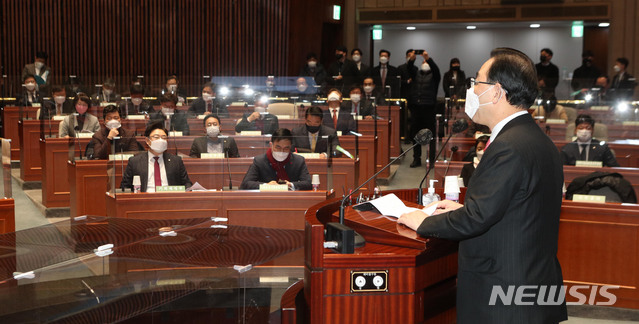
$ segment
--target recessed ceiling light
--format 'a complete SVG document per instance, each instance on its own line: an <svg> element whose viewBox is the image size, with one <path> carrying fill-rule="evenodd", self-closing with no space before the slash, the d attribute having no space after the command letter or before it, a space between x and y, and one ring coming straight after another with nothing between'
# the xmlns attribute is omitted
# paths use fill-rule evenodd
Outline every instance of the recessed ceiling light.
<svg viewBox="0 0 639 324"><path fill-rule="evenodd" d="M530 28L540 28L541 25L536 23L534 24L530 24Z"/></svg>
<svg viewBox="0 0 639 324"><path fill-rule="evenodd" d="M466 27L466 29L471 30L472 30L476 29L476 26L470 25Z"/></svg>
<svg viewBox="0 0 639 324"><path fill-rule="evenodd" d="M408 30L416 30L416 27L412 26L409 26L405 28Z"/></svg>
<svg viewBox="0 0 639 324"><path fill-rule="evenodd" d="M603 23L599 23L598 26L601 27L609 27L610 25L610 23L606 22L601 22Z"/></svg>

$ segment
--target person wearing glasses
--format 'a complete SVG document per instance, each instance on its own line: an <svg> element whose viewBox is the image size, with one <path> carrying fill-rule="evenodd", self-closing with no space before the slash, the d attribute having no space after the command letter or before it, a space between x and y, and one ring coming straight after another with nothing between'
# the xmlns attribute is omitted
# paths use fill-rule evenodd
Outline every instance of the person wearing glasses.
<svg viewBox="0 0 639 324"><path fill-rule="evenodd" d="M166 152L168 145L168 133L161 122L150 124L145 131L145 141L148 151L137 154L129 159L126 169L123 175L120 187L124 190L127 188L133 189L133 177L137 175L140 176L142 192L155 192L156 186L176 186L183 185L187 188L191 187L192 185L183 162L179 156Z"/></svg>

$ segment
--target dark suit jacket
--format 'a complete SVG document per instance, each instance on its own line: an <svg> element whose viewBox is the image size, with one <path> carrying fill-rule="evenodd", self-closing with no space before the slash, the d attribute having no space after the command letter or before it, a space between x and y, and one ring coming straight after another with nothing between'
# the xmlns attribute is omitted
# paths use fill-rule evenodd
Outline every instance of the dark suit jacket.
<svg viewBox="0 0 639 324"><path fill-rule="evenodd" d="M205 114L206 108L206 103L202 98L198 98L192 102L187 112L193 115L200 115ZM212 105L213 114L215 114L222 118L223 117L228 117L229 113L226 106L220 101L217 98L213 100Z"/></svg>
<svg viewBox="0 0 639 324"><path fill-rule="evenodd" d="M122 178L120 187L123 189L128 188L134 188L132 183L134 175L139 175L141 182L141 191L146 193L148 178L148 152L146 151L137 154L129 159L128 163ZM192 186L192 185L182 160L179 156L164 152L163 157L168 183L168 185L174 186L179 185L184 185L187 189Z"/></svg>
<svg viewBox="0 0 639 324"><path fill-rule="evenodd" d="M387 64L386 82L384 86L390 86L391 88L390 98L396 98L399 96L399 92L401 84L399 79L396 77L400 76L400 72L397 67ZM380 71L381 69L381 65L378 65L373 68L369 70L369 76L373 78L375 85L381 89L384 94L387 94L387 90L382 85L381 75Z"/></svg>
<svg viewBox="0 0 639 324"><path fill-rule="evenodd" d="M45 92L47 88L51 83L51 77L52 73L51 68L47 65L45 65L40 71L40 74L36 75L42 77L46 72L48 72L47 77L45 84L43 84L39 85L39 89L45 93L44 90ZM31 63L25 65L22 72L22 81L29 74L36 76L35 67L35 63Z"/></svg>
<svg viewBox="0 0 639 324"><path fill-rule="evenodd" d="M357 84L359 79L359 71L356 65L352 60L346 59L343 63L338 61L332 63L329 67L327 72L328 72L327 82L329 86L335 87L343 93L348 92L350 88L353 84ZM341 74L343 78L339 80L334 79L334 77L339 75Z"/></svg>
<svg viewBox="0 0 639 324"><path fill-rule="evenodd" d="M190 130L187 119L186 113L176 109L170 119L171 121L169 131L179 131L183 132L183 135L190 135ZM149 114L149 123L152 123L160 121L164 122L167 119L160 109L159 111L155 111Z"/></svg>
<svg viewBox="0 0 639 324"><path fill-rule="evenodd" d="M332 141L333 151L334 151L336 145L339 145L339 140L338 140L336 131L333 129L322 124L318 133L318 138L316 144L315 150L311 152L311 147L309 137L309 133L306 127L306 125L302 125L291 130L293 137L292 150L297 149L298 152L303 153L327 153L328 143L328 138L322 138L329 136L334 136L334 140Z"/></svg>
<svg viewBox="0 0 639 324"><path fill-rule="evenodd" d="M259 185L263 183L267 183L271 181L278 181L276 171L272 168L266 154L255 156L253 163L249 168L241 184L239 189L243 190L250 189L259 189ZM293 183L295 190L309 190L312 188L311 183L311 177L308 171L305 163L305 159L301 156L292 153L288 165L285 165L285 169L289 177L289 182Z"/></svg>
<svg viewBox="0 0 639 324"><path fill-rule="evenodd" d="M92 100L94 105L100 105L100 103L105 102L114 103L114 104L120 101L121 99L121 95L114 92L109 95L108 99L104 96L102 92L98 92L100 93L95 93L91 98Z"/></svg>
<svg viewBox="0 0 639 324"><path fill-rule="evenodd" d="M207 140L208 136L203 136L194 139L190 151L189 156L196 158L200 158L202 153L207 153ZM224 155L233 158L240 157L236 143L233 137L227 137L224 139L221 138L218 140L223 141L223 149L225 153L229 153Z"/></svg>
<svg viewBox="0 0 639 324"><path fill-rule="evenodd" d="M125 119L129 115L141 115L147 113L154 112L152 105L147 101L143 100L138 107L134 106L130 99L125 101L120 101L118 104L120 111L120 116Z"/></svg>
<svg viewBox="0 0 639 324"><path fill-rule="evenodd" d="M524 285L554 285L558 291L563 282L561 268L557 258L558 233L562 199L563 170L559 153L555 145L542 131L528 113L509 121L486 150L468 185L464 206L454 211L426 218L417 230L420 235L460 241L458 255L457 308L457 323L555 323L567 319L565 302L555 306L539 306L535 295L535 305L519 306L502 304L498 297L495 306L489 306L490 295L495 284L507 292L509 285L515 285L515 289Z"/></svg>
<svg viewBox="0 0 639 324"><path fill-rule="evenodd" d="M374 108L372 105L373 101L371 100L366 100L362 99L359 103L359 115L364 117L374 115ZM349 112L353 112L353 102L351 101L343 101L340 110L345 110Z"/></svg>
<svg viewBox="0 0 639 324"><path fill-rule="evenodd" d="M21 95L18 99L18 105L21 106L32 106L32 103L28 101L28 93L27 91L23 91ZM33 103L39 103L42 105L43 100L41 95L39 91L34 91L34 96Z"/></svg>
<svg viewBox="0 0 639 324"><path fill-rule="evenodd" d="M277 116L269 113L262 115L263 129L258 129L257 125L257 121L248 122L247 118L252 113L245 113L242 118L240 122L235 126L235 131L239 133L242 131L253 131L258 130L262 131L262 134L273 134L279 127L279 122Z"/></svg>
<svg viewBox="0 0 639 324"><path fill-rule="evenodd" d="M633 76L626 72L620 78L619 74L614 75L611 86L608 90L608 94L611 100L619 99L620 100L632 100L634 89L637 84L636 80Z"/></svg>
<svg viewBox="0 0 639 324"><path fill-rule="evenodd" d="M47 120L52 118L56 113L56 106L55 102L49 100L45 100L42 104L40 109L40 113L37 119L43 120ZM67 115L76 111L72 104L71 100L67 98L65 102L62 105L62 114Z"/></svg>
<svg viewBox="0 0 639 324"><path fill-rule="evenodd" d="M112 152L112 144L115 144L115 153L137 151L141 148L136 139L132 134L122 127L118 129L120 140L109 140L107 137L110 131L105 126L101 126L101 130L94 134L87 148L88 153L91 147L93 151L93 159L107 159Z"/></svg>
<svg viewBox="0 0 639 324"><path fill-rule="evenodd" d="M588 161L603 161L603 166L612 167L620 167L615 157L609 147L606 143L593 138L587 148L589 149L588 156ZM561 149L561 156L564 165L575 165L577 160L582 159L579 150L579 145L575 140L574 142L568 143Z"/></svg>
<svg viewBox="0 0 639 324"><path fill-rule="evenodd" d="M330 128L334 128L337 131L341 131L344 135L351 131L356 131L356 123L351 114L350 113L350 108L346 109L340 107L338 114L337 126L335 128L331 114L330 109L324 110L324 114L322 124Z"/></svg>

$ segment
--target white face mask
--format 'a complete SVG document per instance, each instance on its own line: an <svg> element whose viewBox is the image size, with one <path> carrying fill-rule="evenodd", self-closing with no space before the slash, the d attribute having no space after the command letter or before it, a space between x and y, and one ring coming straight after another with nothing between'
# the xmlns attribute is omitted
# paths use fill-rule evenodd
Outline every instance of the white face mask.
<svg viewBox="0 0 639 324"><path fill-rule="evenodd" d="M203 92L202 95L202 99L207 102L211 101L214 97L208 93Z"/></svg>
<svg viewBox="0 0 639 324"><path fill-rule="evenodd" d="M315 68L317 64L317 62L315 61L311 61L307 62L307 63L310 68Z"/></svg>
<svg viewBox="0 0 639 324"><path fill-rule="evenodd" d="M104 95L108 96L112 94L113 92L113 90L109 89L103 89L103 91Z"/></svg>
<svg viewBox="0 0 639 324"><path fill-rule="evenodd" d="M26 83L25 86L27 90L31 91L35 90L36 84L34 83Z"/></svg>
<svg viewBox="0 0 639 324"><path fill-rule="evenodd" d="M35 62L35 67L38 69L42 69L44 67L44 63L40 62Z"/></svg>
<svg viewBox="0 0 639 324"><path fill-rule="evenodd" d="M141 98L131 98L131 103L132 101L133 105L138 106L142 103L143 99Z"/></svg>
<svg viewBox="0 0 639 324"><path fill-rule="evenodd" d="M220 127L218 126L208 126L206 129L207 133L207 136L213 138L218 136L220 132Z"/></svg>
<svg viewBox="0 0 639 324"><path fill-rule="evenodd" d="M254 111L259 113L262 114L266 112L266 108L265 107L261 107L257 106L254 109Z"/></svg>
<svg viewBox="0 0 639 324"><path fill-rule="evenodd" d="M353 61L358 62L360 62L361 58L361 56L359 55L353 55L352 57Z"/></svg>
<svg viewBox="0 0 639 324"><path fill-rule="evenodd" d="M382 64L384 64L388 63L389 60L388 57L384 56L382 56L379 58L379 62Z"/></svg>
<svg viewBox="0 0 639 324"><path fill-rule="evenodd" d="M160 138L151 142L150 148L154 151L161 154L162 153L166 150L168 146L168 142L165 140Z"/></svg>
<svg viewBox="0 0 639 324"><path fill-rule="evenodd" d="M65 102L66 98L65 96L55 96L54 99L55 103L58 104L63 104Z"/></svg>
<svg viewBox="0 0 639 324"><path fill-rule="evenodd" d="M288 157L289 153L287 152L278 152L272 151L273 158L277 161L279 162L283 162Z"/></svg>
<svg viewBox="0 0 639 324"><path fill-rule="evenodd" d="M163 107L162 108L162 113L165 115L172 115L174 113L174 109L173 108Z"/></svg>
<svg viewBox="0 0 639 324"><path fill-rule="evenodd" d="M359 103L361 99L361 95L359 94L351 94L350 97L352 102L357 103Z"/></svg>
<svg viewBox="0 0 639 324"><path fill-rule="evenodd" d="M489 102L481 104L480 105L479 98L492 88L494 84L479 95L476 95L474 91L474 85L469 89L467 90L466 95L465 108L465 112L472 120L476 113L479 107L486 105L491 103Z"/></svg>
<svg viewBox="0 0 639 324"><path fill-rule="evenodd" d="M338 101L340 100L340 96L337 93L333 92L327 97L328 101Z"/></svg>
<svg viewBox="0 0 639 324"><path fill-rule="evenodd" d="M110 130L112 129L116 129L120 127L121 127L121 125L120 121L113 119L105 123L105 127Z"/></svg>
<svg viewBox="0 0 639 324"><path fill-rule="evenodd" d="M173 84L171 86L170 84L167 88L169 91L174 92L177 90L177 85Z"/></svg>
<svg viewBox="0 0 639 324"><path fill-rule="evenodd" d="M364 86L364 90L366 93L370 93L374 90L374 86Z"/></svg>
<svg viewBox="0 0 639 324"><path fill-rule="evenodd" d="M621 69L618 65L614 65L613 67L614 71L618 73L619 71L620 73Z"/></svg>
<svg viewBox="0 0 639 324"><path fill-rule="evenodd" d="M429 64L425 62L421 65L421 68L420 66L421 71L425 72L429 72L431 69Z"/></svg>
<svg viewBox="0 0 639 324"><path fill-rule="evenodd" d="M305 92L307 90L308 86L304 84L301 84L297 86L298 91L301 92Z"/></svg>
<svg viewBox="0 0 639 324"><path fill-rule="evenodd" d="M577 137L579 142L587 142L591 140L592 138L592 132L591 130L583 129L581 130L577 130Z"/></svg>
<svg viewBox="0 0 639 324"><path fill-rule="evenodd" d="M484 151L482 150L480 151L476 151L476 155L478 160L482 160L481 159L483 156L484 155Z"/></svg>

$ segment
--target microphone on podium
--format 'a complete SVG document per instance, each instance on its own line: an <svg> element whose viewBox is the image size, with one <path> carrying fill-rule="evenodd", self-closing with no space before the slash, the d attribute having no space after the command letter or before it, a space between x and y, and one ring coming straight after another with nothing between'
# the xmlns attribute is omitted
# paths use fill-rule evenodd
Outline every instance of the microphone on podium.
<svg viewBox="0 0 639 324"><path fill-rule="evenodd" d="M423 192L422 187L431 170L434 168L434 164L442 153L453 134L456 134L464 131L469 127L468 122L464 119L458 119L452 126L452 131L447 138L447 139L440 149L435 158L430 164L428 169L425 175L421 181L418 188L418 195L417 200L418 204L422 205L423 201L422 200L422 196Z"/></svg>
<svg viewBox="0 0 639 324"><path fill-rule="evenodd" d="M418 132L414 138L415 142L411 147L400 154L354 190L344 197L341 201L339 212L339 223L332 222L326 224L326 236L325 234L326 243L333 243L330 247L339 253L354 253L354 248L362 246L365 244L364 238L360 235L350 228L344 225L345 202L354 194L372 180L383 171L418 145L425 145L433 139L432 131L428 129L423 129Z"/></svg>

